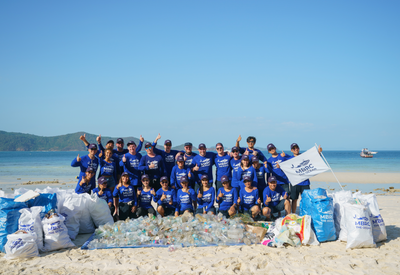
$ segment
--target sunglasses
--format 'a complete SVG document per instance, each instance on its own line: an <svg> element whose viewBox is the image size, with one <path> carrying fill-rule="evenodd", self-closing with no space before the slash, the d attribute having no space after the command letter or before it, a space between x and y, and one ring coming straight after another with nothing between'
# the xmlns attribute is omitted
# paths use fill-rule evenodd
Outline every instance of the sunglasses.
<svg viewBox="0 0 400 275"><path fill-rule="evenodd" d="M235 151L237 150L233 151L231 152L233 153L238 153L240 151Z"/></svg>
<svg viewBox="0 0 400 275"><path fill-rule="evenodd" d="M169 147L173 145L169 144L165 144L165 146L168 146Z"/></svg>
<svg viewBox="0 0 400 275"><path fill-rule="evenodd" d="M215 148L218 150L222 150L222 147L217 147L219 148Z"/></svg>
<svg viewBox="0 0 400 275"><path fill-rule="evenodd" d="M151 147L150 145L149 147L145 147L145 149L150 149Z"/></svg>
<svg viewBox="0 0 400 275"><path fill-rule="evenodd" d="M255 141L253 140L249 141L247 142L249 143L255 143Z"/></svg>
<svg viewBox="0 0 400 275"><path fill-rule="evenodd" d="M90 171L86 173L94 174L95 172L94 171Z"/></svg>
<svg viewBox="0 0 400 275"><path fill-rule="evenodd" d="M167 184L168 184L168 181L163 181L160 183Z"/></svg>

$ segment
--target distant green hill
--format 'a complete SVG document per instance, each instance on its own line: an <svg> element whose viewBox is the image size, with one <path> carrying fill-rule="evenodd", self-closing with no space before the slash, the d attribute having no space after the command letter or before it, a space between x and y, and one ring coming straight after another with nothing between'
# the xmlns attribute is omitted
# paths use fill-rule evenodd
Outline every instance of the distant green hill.
<svg viewBox="0 0 400 275"><path fill-rule="evenodd" d="M81 132L51 137L46 137L27 134L0 131L0 151L78 151L87 150L83 143L79 138L85 132ZM86 138L88 142L97 144L96 139L97 135L90 134L86 133ZM137 145L139 143L139 139L135 137L122 137L126 143L131 140L134 140ZM107 141L111 139L116 142L117 138L102 136L102 143L104 146ZM164 148L161 146L157 146L157 148Z"/></svg>

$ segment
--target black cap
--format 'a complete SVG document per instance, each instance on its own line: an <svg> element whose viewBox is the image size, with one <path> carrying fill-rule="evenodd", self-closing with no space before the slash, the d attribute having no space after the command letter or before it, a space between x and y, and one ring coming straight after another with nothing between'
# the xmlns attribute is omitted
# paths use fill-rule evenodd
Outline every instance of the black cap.
<svg viewBox="0 0 400 275"><path fill-rule="evenodd" d="M122 138L118 138L117 141L117 143L124 143L124 140Z"/></svg>
<svg viewBox="0 0 400 275"><path fill-rule="evenodd" d="M187 142L183 145L186 146L192 146L192 143L191 142Z"/></svg>

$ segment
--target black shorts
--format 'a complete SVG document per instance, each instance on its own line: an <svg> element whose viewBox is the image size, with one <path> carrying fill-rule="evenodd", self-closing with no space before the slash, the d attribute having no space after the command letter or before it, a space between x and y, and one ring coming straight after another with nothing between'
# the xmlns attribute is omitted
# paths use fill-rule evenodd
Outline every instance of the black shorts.
<svg viewBox="0 0 400 275"><path fill-rule="evenodd" d="M302 194L304 190L308 190L310 189L310 185L298 185L292 186L292 184L290 188L291 190L291 197L293 200L297 200L298 199L300 194Z"/></svg>
<svg viewBox="0 0 400 275"><path fill-rule="evenodd" d="M199 208L196 210L196 214L202 214L204 213L204 209L203 208ZM214 206L213 207L209 207L211 208L206 212L208 213L210 211L214 213L215 214L216 214L216 210Z"/></svg>
<svg viewBox="0 0 400 275"><path fill-rule="evenodd" d="M175 210L175 209L170 207L166 207L163 205L157 205L160 206L164 209L164 216L174 216Z"/></svg>
<svg viewBox="0 0 400 275"><path fill-rule="evenodd" d="M182 211L179 211L179 215L183 215L185 212L186 211L191 212L189 213L193 213L193 210L189 208Z"/></svg>
<svg viewBox="0 0 400 275"><path fill-rule="evenodd" d="M285 210L285 205L284 205L286 200L284 199L283 199L275 206L268 207L270 210L271 208L271 213L275 213L280 212L284 210Z"/></svg>
<svg viewBox="0 0 400 275"><path fill-rule="evenodd" d="M144 217L149 215L147 214L151 214L156 215L156 212L153 207L149 208L145 209L147 208L139 207L136 212L137 217L142 217L142 216Z"/></svg>
<svg viewBox="0 0 400 275"><path fill-rule="evenodd" d="M136 213L132 213L132 209L134 205L134 204L129 205L128 203L120 202L119 203L119 220L125 220L128 218L132 219L136 218Z"/></svg>
<svg viewBox="0 0 400 275"><path fill-rule="evenodd" d="M218 212L223 214L224 217L229 218L230 216L228 210L219 210Z"/></svg>

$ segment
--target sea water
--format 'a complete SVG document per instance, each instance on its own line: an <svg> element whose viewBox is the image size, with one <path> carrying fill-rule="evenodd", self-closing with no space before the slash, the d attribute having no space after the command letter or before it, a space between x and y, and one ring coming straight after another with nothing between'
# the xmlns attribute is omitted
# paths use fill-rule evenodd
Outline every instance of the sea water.
<svg viewBox="0 0 400 275"><path fill-rule="evenodd" d="M8 183L10 186L17 185L31 181L50 181L57 180L60 182L67 183L67 187L75 187L80 169L77 167L71 167L71 162L79 153L81 157L87 154L87 151L72 151L46 152L14 151L12 152L0 152L0 183ZM360 151L330 151L326 150L323 154L330 165L335 172L362 172L385 173L400 173L400 151L380 151L372 158L360 158ZM268 152L263 152L266 157L269 158ZM378 188L387 188L380 184ZM140 153L145 156L145 151ZM28 184L23 186L29 188ZM7 185L6 189L10 188ZM396 188L400 188L393 185Z"/></svg>

